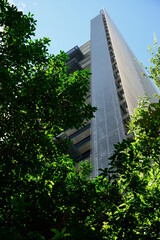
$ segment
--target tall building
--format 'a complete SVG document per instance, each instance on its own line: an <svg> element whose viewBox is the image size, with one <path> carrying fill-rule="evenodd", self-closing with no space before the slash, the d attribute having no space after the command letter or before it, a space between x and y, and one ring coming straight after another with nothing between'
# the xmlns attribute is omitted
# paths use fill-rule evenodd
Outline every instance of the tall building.
<svg viewBox="0 0 160 240"><path fill-rule="evenodd" d="M87 98L87 102L91 102L92 105L97 107L95 117L82 128L78 129L68 129L65 133L73 142L73 146L70 146L70 153L76 162L87 159L89 159L93 165L93 177L99 175L99 169L108 167L109 160L108 159L112 154L114 150L114 144L127 137L127 133L126 124L137 106L139 96L144 97L147 93L152 99L156 89L149 78L142 76L143 70L136 60L134 55L126 43L118 30L104 9L103 9L98 16L91 20L91 40L80 47L77 46L68 51L69 59L68 65L70 66L69 73L79 69L90 68L92 74L90 88L91 90Z"/></svg>

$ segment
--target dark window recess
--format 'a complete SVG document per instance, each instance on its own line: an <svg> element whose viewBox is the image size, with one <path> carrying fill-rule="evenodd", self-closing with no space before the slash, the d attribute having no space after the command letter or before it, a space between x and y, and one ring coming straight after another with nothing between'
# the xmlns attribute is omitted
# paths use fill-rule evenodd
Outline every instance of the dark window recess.
<svg viewBox="0 0 160 240"><path fill-rule="evenodd" d="M83 160L89 157L91 152L90 150L87 151L82 154L82 156L81 160Z"/></svg>
<svg viewBox="0 0 160 240"><path fill-rule="evenodd" d="M118 70L114 72L114 77L117 79L119 77L119 73ZM115 58L114 59L115 61Z"/></svg>
<svg viewBox="0 0 160 240"><path fill-rule="evenodd" d="M70 145L69 143L68 150L69 154L71 158L73 158L76 162L77 159L81 159L82 156L76 147L72 142Z"/></svg>
<svg viewBox="0 0 160 240"><path fill-rule="evenodd" d="M112 65L115 61L115 58L113 56L111 59Z"/></svg>
<svg viewBox="0 0 160 240"><path fill-rule="evenodd" d="M80 157L76 159L75 158L75 162L79 162L83 160L84 160L90 156L91 151L89 150L85 152L84 152L81 157Z"/></svg>
<svg viewBox="0 0 160 240"><path fill-rule="evenodd" d="M118 96L120 101L122 101L124 98L122 94L122 92L118 92Z"/></svg>
<svg viewBox="0 0 160 240"><path fill-rule="evenodd" d="M129 117L124 120L123 121L123 122L126 126L129 122L130 118Z"/></svg>
<svg viewBox="0 0 160 240"><path fill-rule="evenodd" d="M89 136L85 138L81 141L78 143L74 145L78 148L82 146L88 142L90 141L91 136L89 134Z"/></svg>
<svg viewBox="0 0 160 240"><path fill-rule="evenodd" d="M69 66L69 67L67 71L68 74L72 73L77 70L82 70L82 69L79 63L75 57L74 59L73 59L66 64Z"/></svg>
<svg viewBox="0 0 160 240"><path fill-rule="evenodd" d="M120 108L122 113L122 117L126 114L128 113L126 108L123 107L125 106L120 105Z"/></svg>
<svg viewBox="0 0 160 240"><path fill-rule="evenodd" d="M121 82L119 79L116 83L117 88L118 88L122 87Z"/></svg>
<svg viewBox="0 0 160 240"><path fill-rule="evenodd" d="M73 59L74 58L76 58L78 62L79 61L83 59L83 54L79 48L80 47L76 46L75 47L68 51L67 54L69 57L69 61Z"/></svg>
<svg viewBox="0 0 160 240"><path fill-rule="evenodd" d="M89 124L75 132L68 137L71 139L72 139L81 133L82 133L88 129L90 128L90 122Z"/></svg>

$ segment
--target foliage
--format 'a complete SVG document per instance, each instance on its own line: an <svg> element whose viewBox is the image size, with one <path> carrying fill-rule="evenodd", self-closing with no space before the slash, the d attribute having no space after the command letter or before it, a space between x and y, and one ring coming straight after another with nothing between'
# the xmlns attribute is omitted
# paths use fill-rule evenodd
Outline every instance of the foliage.
<svg viewBox="0 0 160 240"><path fill-rule="evenodd" d="M113 238L108 237L107 239L159 239L160 237L159 227L160 221L160 210L159 206L160 190L160 112L160 97L158 103L150 103L149 100L141 100L137 109L130 123L130 131L134 133L134 138L125 140L117 145L114 155L111 158L111 167L107 173L112 173L112 182L118 185L118 189L121 199L114 212L111 212L111 216L109 220L104 222L103 230L106 234L114 228Z"/></svg>
<svg viewBox="0 0 160 240"><path fill-rule="evenodd" d="M160 90L160 46L157 46L157 41L155 33L154 36L154 42L153 47L149 47L149 52L151 55L150 61L151 65L149 71L150 76L154 81L157 86Z"/></svg>
<svg viewBox="0 0 160 240"><path fill-rule="evenodd" d="M9 231L12 235L18 231L17 239L21 237L28 239L34 238L40 239L44 239L44 236L48 238L54 234L49 230L54 227L61 231L61 222L65 211L68 211L69 201L67 197L69 190L69 182L76 176L76 172L73 162L66 154L67 147L62 143L56 143L53 139L66 128L80 127L84 122L92 117L95 109L90 105L85 103L86 97L89 90L89 82L90 74L88 70L78 71L68 76L66 62L68 58L66 54L61 51L59 55L55 56L48 53L49 38L45 38L38 40L32 40L35 30L36 22L31 14L25 15L21 12L17 10L15 6L11 6L4 0L0 1L0 9L1 13L0 20L0 39L1 43L0 48L0 117L1 127L0 132L1 180L1 206L4 207L0 209L1 223L1 236L7 232L5 239L9 238Z"/></svg>

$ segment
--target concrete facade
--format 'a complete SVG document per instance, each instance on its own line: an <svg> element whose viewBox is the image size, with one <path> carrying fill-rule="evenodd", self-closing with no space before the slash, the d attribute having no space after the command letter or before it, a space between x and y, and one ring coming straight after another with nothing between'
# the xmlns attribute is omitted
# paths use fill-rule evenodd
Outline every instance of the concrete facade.
<svg viewBox="0 0 160 240"><path fill-rule="evenodd" d="M114 144L126 137L125 134L124 127L120 110L118 97L117 94L117 90L111 62L110 57L108 46L106 39L106 35L103 20L102 13L95 18L91 22L91 70L92 74L91 87L92 105L97 107L97 112L96 110L95 117L92 121L92 162L94 167L93 172L93 176L97 176L99 172L98 169L107 167L108 163L107 159L111 156L114 150Z"/></svg>
<svg viewBox="0 0 160 240"><path fill-rule="evenodd" d="M77 65L77 69L91 68L92 77L91 78L91 96L88 94L87 102L89 102L98 109L95 114L95 117L82 128L77 130L75 129L69 129L65 132L73 142L76 148L79 153L77 161L88 159L93 163L93 178L99 174L99 169L108 167L109 160L108 159L113 153L115 144L123 139L127 137L127 132L126 125L130 117L133 113L138 101L140 95L143 97L147 94L152 98L154 93L156 93L156 89L149 79L143 76L142 75L143 70L136 60L134 55L126 43L118 30L105 11L103 9L98 16L91 20L91 37L90 41L86 43L78 49L78 47L75 48L75 54L71 54L74 50L70 50L69 53L71 57L69 65L72 66L73 61L74 63L73 71ZM81 58L79 58L80 52L82 53Z"/></svg>

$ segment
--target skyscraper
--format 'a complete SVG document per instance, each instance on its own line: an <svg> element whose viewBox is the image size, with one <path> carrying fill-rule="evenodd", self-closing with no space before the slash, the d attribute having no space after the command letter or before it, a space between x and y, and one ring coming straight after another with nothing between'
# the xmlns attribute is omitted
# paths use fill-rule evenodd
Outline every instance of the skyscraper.
<svg viewBox="0 0 160 240"><path fill-rule="evenodd" d="M109 162L108 158L111 156L114 150L114 144L121 141L125 138L127 133L126 124L133 113L138 101L139 96L144 97L147 93L152 99L155 92L156 94L156 88L148 78L142 75L143 70L142 69L135 59L135 57L118 30L104 9L103 9L98 16L91 20L91 40L80 47L77 46L70 50L68 53L70 59L68 63L70 67L69 73L78 70L86 68L91 68L91 96L89 93L86 101L91 103L98 108L93 119L85 125L86 126L77 130L73 129L66 130L65 134L73 141L73 145L70 150L72 156L77 162L89 158L93 165L93 177L99 175L99 169L107 167Z"/></svg>

